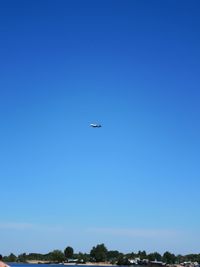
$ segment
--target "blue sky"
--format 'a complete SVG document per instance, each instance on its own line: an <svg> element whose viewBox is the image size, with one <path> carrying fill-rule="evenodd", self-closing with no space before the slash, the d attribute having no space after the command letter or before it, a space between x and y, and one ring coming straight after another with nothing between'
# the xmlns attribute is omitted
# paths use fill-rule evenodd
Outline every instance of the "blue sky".
<svg viewBox="0 0 200 267"><path fill-rule="evenodd" d="M45 253L54 249L63 249L70 244L77 251L87 252L98 243L105 243L108 249L117 249L124 252L143 250L163 252L169 250L175 253L199 253L200 239L199 191L200 129L199 117L200 113L200 75L200 36L199 1L142 1L111 1L77 1L46 1L1 1L0 6L1 55L0 66L0 109L1 119L0 128L1 136L0 140L1 216L0 224L1 254L38 252ZM101 123L103 127L99 129L93 129L88 126L93 122Z"/></svg>

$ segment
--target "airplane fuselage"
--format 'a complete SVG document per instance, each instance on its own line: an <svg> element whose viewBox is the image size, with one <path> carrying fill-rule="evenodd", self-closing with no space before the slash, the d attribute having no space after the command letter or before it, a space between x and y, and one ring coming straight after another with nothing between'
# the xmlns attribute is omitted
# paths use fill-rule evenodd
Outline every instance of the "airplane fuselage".
<svg viewBox="0 0 200 267"><path fill-rule="evenodd" d="M103 127L99 124L90 124L90 126L94 128L98 128Z"/></svg>

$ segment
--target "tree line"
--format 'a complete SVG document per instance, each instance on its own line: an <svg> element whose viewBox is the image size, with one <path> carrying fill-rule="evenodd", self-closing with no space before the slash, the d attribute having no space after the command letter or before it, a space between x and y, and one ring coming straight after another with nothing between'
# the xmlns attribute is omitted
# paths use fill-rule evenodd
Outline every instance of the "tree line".
<svg viewBox="0 0 200 267"><path fill-rule="evenodd" d="M172 253L167 251L161 255L160 253L156 252L151 253L147 254L146 251L138 251L137 253L133 252L125 254L116 250L108 250L104 244L98 244L91 249L90 253L84 253L80 252L78 253L74 253L74 249L70 246L66 247L63 251L61 250L54 250L46 254L34 253L28 253L30 254L22 253L17 256L12 253L8 256L4 256L3 259L6 262L27 262L32 260L50 262L56 263L67 262L71 262L76 261L77 263L96 262L109 262L113 264L124 265L130 265L130 259L138 258L143 264L145 260L150 261L161 261L167 264L171 264L187 262L191 261L192 262L196 262L200 263L200 254L176 255Z"/></svg>

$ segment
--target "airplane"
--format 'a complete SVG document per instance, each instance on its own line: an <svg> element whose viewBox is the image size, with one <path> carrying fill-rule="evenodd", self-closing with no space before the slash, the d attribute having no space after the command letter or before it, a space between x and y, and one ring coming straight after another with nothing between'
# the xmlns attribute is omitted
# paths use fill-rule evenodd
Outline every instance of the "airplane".
<svg viewBox="0 0 200 267"><path fill-rule="evenodd" d="M99 124L92 124L94 123L90 124L90 126L94 128L98 128L103 127Z"/></svg>

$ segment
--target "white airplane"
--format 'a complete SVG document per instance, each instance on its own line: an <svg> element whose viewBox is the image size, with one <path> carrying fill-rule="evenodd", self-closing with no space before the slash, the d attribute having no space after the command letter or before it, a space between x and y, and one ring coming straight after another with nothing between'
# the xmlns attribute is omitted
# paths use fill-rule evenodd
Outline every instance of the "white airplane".
<svg viewBox="0 0 200 267"><path fill-rule="evenodd" d="M98 128L103 127L99 124L92 124L94 123L90 124L90 126L94 128Z"/></svg>

